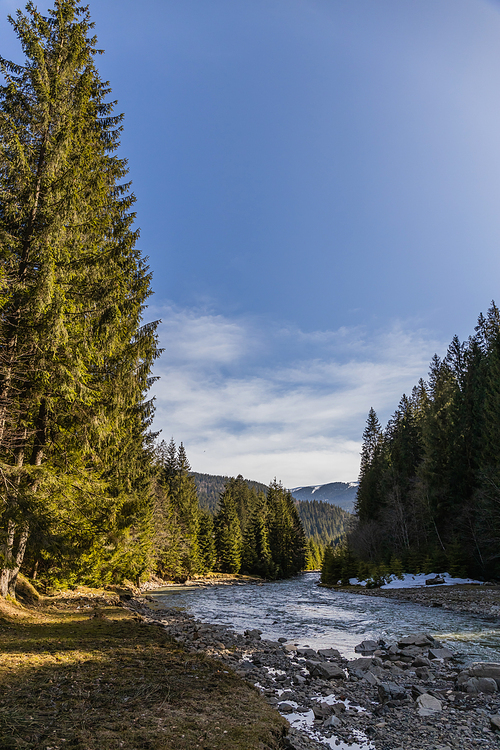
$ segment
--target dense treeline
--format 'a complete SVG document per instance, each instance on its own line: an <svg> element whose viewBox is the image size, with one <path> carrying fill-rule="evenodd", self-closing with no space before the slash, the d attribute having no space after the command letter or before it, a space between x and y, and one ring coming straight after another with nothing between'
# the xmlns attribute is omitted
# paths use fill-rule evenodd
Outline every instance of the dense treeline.
<svg viewBox="0 0 500 750"><path fill-rule="evenodd" d="M350 524L352 515L337 506L324 502L316 500L310 501L296 501L298 510L304 529L305 533L308 538L314 538L325 544L336 546L344 539L346 531Z"/></svg>
<svg viewBox="0 0 500 750"><path fill-rule="evenodd" d="M340 555L329 554L333 579L337 575L340 556L353 575L357 574L357 564L390 565L392 556L409 572L438 570L484 577L500 578L500 311L493 302L486 316L480 314L474 335L462 343L455 336L443 360L436 355L431 363L428 383L420 381L408 398L405 394L384 430L381 426L374 411L370 410L364 435L356 511L358 522L350 536L348 548Z"/></svg>
<svg viewBox="0 0 500 750"><path fill-rule="evenodd" d="M114 115L108 84L100 80L93 60L98 52L87 9L75 0L59 0L46 18L30 3L10 21L23 49L25 61L20 65L0 59L3 82L0 93L0 594L13 593L19 569L56 580L64 569L65 580L108 580L116 575L138 576L148 560L152 436L147 436L152 404L145 401L151 364L158 354L154 324L143 325L144 303L150 293L150 275L136 247L137 235L125 161L116 157L122 117Z"/></svg>
<svg viewBox="0 0 500 750"><path fill-rule="evenodd" d="M290 576L305 567L305 537L292 497L281 485L273 481L265 493L240 478L227 480L220 489L215 516L199 505L196 485L182 443L156 446L150 429L154 406L147 399L152 364L159 353L155 323L144 324L145 303L152 290L147 266L136 246L138 232L133 227L135 216L125 160L117 158L122 115L114 115L108 83L101 81L93 60L99 52L87 8L77 0L56 0L54 8L44 17L31 2L11 22L26 57L22 66L0 58L0 238L0 595L14 594L19 571L49 587L82 583L102 585L127 579L139 582L154 573L178 579L213 570L256 573L272 578Z"/></svg>
<svg viewBox="0 0 500 750"><path fill-rule="evenodd" d="M211 513L215 513L220 496L230 478L227 476L213 475L196 472L191 472L195 482L200 506ZM257 491L267 493L268 486L252 480L245 479L245 481L249 486Z"/></svg>
<svg viewBox="0 0 500 750"><path fill-rule="evenodd" d="M338 545L344 537L346 529L352 515L335 505L319 500L299 500L294 497L294 501L307 538L315 538L323 547L327 544ZM200 507L208 510L213 514L215 513L219 500L230 478L225 476L213 475L194 472L190 473L194 477ZM267 494L268 486L252 480L244 479L250 489Z"/></svg>
<svg viewBox="0 0 500 750"><path fill-rule="evenodd" d="M163 442L159 452L158 515L168 519L168 524L158 524L170 530L163 546L157 540L158 560L158 574L178 579L191 574L215 570L220 572L253 574L268 578L288 577L297 573L305 567L306 543L304 532L293 499L288 491L275 481L265 491L258 491L241 476L227 479L219 496L214 515L198 504L195 478L192 474L182 444L177 450L173 439L167 447ZM175 545L172 536L179 540ZM182 555L177 553L182 546Z"/></svg>
<svg viewBox="0 0 500 750"><path fill-rule="evenodd" d="M306 536L306 558L305 569L314 570L321 568L325 548L328 544L336 548L345 538L345 534L349 521L353 517L349 513L334 505L316 500L310 501L303 501L293 498ZM200 506L214 515L221 495L230 479L226 477L192 472L198 494ZM262 493L267 494L268 490L267 486L251 480L245 479L247 486L258 494Z"/></svg>

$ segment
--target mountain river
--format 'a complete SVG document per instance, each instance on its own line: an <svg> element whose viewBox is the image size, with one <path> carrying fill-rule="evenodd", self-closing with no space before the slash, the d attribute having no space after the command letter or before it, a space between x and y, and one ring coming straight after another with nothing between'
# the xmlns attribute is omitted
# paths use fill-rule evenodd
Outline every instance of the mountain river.
<svg viewBox="0 0 500 750"><path fill-rule="evenodd" d="M283 637L296 644L313 648L336 648L347 658L355 657L354 647L362 640L381 637L391 642L401 636L423 631L428 632L450 647L465 664L474 661L500 661L500 627L481 618L456 612L389 599L346 593L318 587L319 573L305 573L293 579L260 584L248 583L160 589L148 593L166 605L185 609L204 622L223 624L239 632L254 628L260 629L265 639L274 640Z"/></svg>

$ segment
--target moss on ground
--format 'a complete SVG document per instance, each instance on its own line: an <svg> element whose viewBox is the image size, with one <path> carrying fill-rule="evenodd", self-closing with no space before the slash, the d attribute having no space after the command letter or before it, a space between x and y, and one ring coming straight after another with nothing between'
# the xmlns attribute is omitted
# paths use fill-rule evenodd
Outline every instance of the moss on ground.
<svg viewBox="0 0 500 750"><path fill-rule="evenodd" d="M202 655L189 653L168 638L162 628L145 625L119 604L117 598L103 592L97 597L87 591L40 601L36 608L28 609L0 598L0 747L4 749L61 750L65 748L88 750L276 750L280 745L286 721L263 701L258 691L218 663Z"/></svg>

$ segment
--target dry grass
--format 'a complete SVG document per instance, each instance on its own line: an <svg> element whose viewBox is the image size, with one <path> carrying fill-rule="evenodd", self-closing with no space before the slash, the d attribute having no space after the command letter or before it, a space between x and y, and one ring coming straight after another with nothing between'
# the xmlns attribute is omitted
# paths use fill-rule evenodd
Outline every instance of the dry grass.
<svg viewBox="0 0 500 750"><path fill-rule="evenodd" d="M68 748L87 750L195 750L274 750L279 747L285 721L263 701L257 691L217 663L203 656L189 654L167 637L161 628L144 625L102 592L100 597L82 591L40 602L36 608L28 610L12 602L0 600L0 747L5 750L15 748L53 750Z"/></svg>

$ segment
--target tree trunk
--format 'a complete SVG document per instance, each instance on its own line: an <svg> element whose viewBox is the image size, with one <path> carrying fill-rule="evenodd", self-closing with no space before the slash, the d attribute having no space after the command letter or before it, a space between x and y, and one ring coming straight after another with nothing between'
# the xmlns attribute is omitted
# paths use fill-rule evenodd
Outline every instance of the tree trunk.
<svg viewBox="0 0 500 750"><path fill-rule="evenodd" d="M7 536L3 551L4 557L4 563L0 575L0 595L4 597L8 595L15 596L15 588L19 572L23 561L27 543L29 536L29 527L26 523L19 530L14 522L10 519L8 523ZM15 547L16 533L19 531L16 551Z"/></svg>

